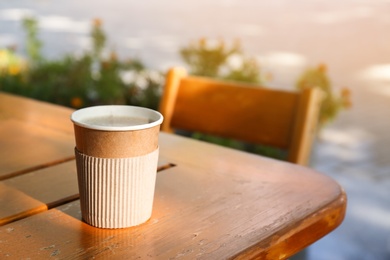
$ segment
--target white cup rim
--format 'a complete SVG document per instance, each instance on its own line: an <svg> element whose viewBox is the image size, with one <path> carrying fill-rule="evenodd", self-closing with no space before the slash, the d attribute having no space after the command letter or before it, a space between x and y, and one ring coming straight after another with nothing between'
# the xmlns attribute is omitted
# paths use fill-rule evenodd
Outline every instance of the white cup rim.
<svg viewBox="0 0 390 260"><path fill-rule="evenodd" d="M97 130L108 131L125 131L140 130L154 127L161 124L163 120L162 114L155 110L143 107L136 106L122 105L103 105L99 106L93 106L84 108L74 111L71 115L71 120L74 124L85 128ZM115 114L121 116L134 116L146 118L150 120L150 122L145 124L140 124L128 126L105 126L101 125L89 124L82 121L95 116L109 116Z"/></svg>

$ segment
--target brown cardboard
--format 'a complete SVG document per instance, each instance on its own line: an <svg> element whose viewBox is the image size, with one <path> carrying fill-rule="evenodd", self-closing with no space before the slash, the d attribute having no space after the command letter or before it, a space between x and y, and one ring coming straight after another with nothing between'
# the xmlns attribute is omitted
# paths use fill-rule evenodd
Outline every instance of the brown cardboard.
<svg viewBox="0 0 390 260"><path fill-rule="evenodd" d="M107 131L85 128L76 124L74 125L76 144L76 149L80 152L90 156L104 158L123 158L146 155L157 149L158 145L158 137L160 125L145 129L140 130L118 131Z"/></svg>

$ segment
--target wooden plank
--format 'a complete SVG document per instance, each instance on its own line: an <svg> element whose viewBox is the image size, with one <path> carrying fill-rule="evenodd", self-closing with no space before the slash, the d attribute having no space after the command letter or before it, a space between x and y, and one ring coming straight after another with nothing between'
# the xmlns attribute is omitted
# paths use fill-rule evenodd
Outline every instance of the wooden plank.
<svg viewBox="0 0 390 260"><path fill-rule="evenodd" d="M61 205L67 202L77 199L79 196L78 190L76 169L74 160L36 171L35 171L12 178L0 182L0 188L5 188L0 197L0 221L1 225L47 210L49 208ZM8 199L12 196L15 199Z"/></svg>
<svg viewBox="0 0 390 260"><path fill-rule="evenodd" d="M74 149L75 145L73 127L69 118L70 114L72 110L54 105L29 99L6 94L0 92L0 159L0 181L15 176L63 162L68 161L74 158ZM160 167L169 167L169 162L159 162Z"/></svg>
<svg viewBox="0 0 390 260"><path fill-rule="evenodd" d="M184 69L178 68L168 71L166 78L166 86L170 86L164 88L164 93L161 99L159 108L160 112L164 115L164 120L161 126L161 130L166 132L173 133L173 130L171 126L172 117L174 113L175 109L175 102L179 88L181 79L187 76L187 72Z"/></svg>
<svg viewBox="0 0 390 260"><path fill-rule="evenodd" d="M39 212L47 210L47 208L45 204L35 199L12 187L10 187L0 182L0 226L7 223L20 219L28 215L35 214Z"/></svg>
<svg viewBox="0 0 390 260"><path fill-rule="evenodd" d="M164 116L161 130L170 133L182 130L218 136L250 143L278 147L288 152L287 161L306 166L309 159L312 143L316 133L315 128L317 124L322 91L316 88L308 88L301 91L289 91L266 88L262 86L239 82L218 80L206 77L188 76L185 69L176 66L168 71L164 92L160 106L160 110Z"/></svg>
<svg viewBox="0 0 390 260"><path fill-rule="evenodd" d="M314 141L317 135L317 127L321 104L325 94L318 88L313 89L307 89L303 90L300 96L300 100L296 115L296 118L293 131L292 132L290 151L288 156L288 160L303 165L307 165L310 158L311 148Z"/></svg>
<svg viewBox="0 0 390 260"><path fill-rule="evenodd" d="M2 181L5 185L12 187L37 200L45 204L49 208L54 207L78 198L79 197L78 192L77 175L75 161L71 161L67 162L25 174Z"/></svg>
<svg viewBox="0 0 390 260"><path fill-rule="evenodd" d="M79 198L76 167L74 160L63 163L17 176L0 182L0 189L2 189L0 196L0 226L18 219L27 217L31 215L63 204ZM165 159L160 157L158 164L158 171L162 171L173 166Z"/></svg>
<svg viewBox="0 0 390 260"><path fill-rule="evenodd" d="M171 122L173 128L195 131L233 138L240 140L277 146L283 148L289 148L291 132L293 128L294 116L298 102L299 92L292 92L273 90L256 86L212 80L198 77L187 77L181 80L181 86L178 91L174 111Z"/></svg>
<svg viewBox="0 0 390 260"><path fill-rule="evenodd" d="M5 93L0 91L0 120L7 118L12 118L53 129L70 134L73 134L73 125L70 120L70 115L75 110L50 103L40 101L28 98Z"/></svg>
<svg viewBox="0 0 390 260"><path fill-rule="evenodd" d="M297 252L337 227L344 218L346 201L345 194L338 184L331 179L310 169L216 146L181 138L164 135L162 148L162 153L169 161L171 156L175 158L177 166L158 174L153 213L149 221L137 227L117 230L109 230L94 228L82 222L78 202L76 202L0 227L0 238L2 244L0 257L6 255L18 258L28 257L91 258L95 257L121 259L136 258L151 258L168 259L178 257L184 257L190 259L223 259L242 256L246 258L262 256L266 259L284 259Z"/></svg>
<svg viewBox="0 0 390 260"><path fill-rule="evenodd" d="M74 158L74 138L73 134L66 133L50 128L12 119L0 120L0 159L0 180L33 170L41 168L54 164L69 160Z"/></svg>
<svg viewBox="0 0 390 260"><path fill-rule="evenodd" d="M160 154L168 164L168 169L158 174L153 215L147 223L133 228L117 230L107 230L94 228L82 222L78 201L46 211L47 205L54 206L64 203L68 198L75 199L68 194L77 194L74 161L63 163L8 179L0 183L1 213L3 223L21 218L21 214L28 217L0 227L0 257L27 258L84 258L105 257L121 259L126 258L158 258L167 259L176 257L217 259L235 257L261 257L265 259L286 258L328 233L338 226L344 218L346 203L345 193L333 180L310 169L216 146L176 136L160 134ZM30 139L40 140L33 145L47 142L49 150L61 146L56 143L64 134L73 138L73 134L51 127L43 121L40 127L38 121L17 117L25 121L10 120L10 115L0 111L1 125L8 129L4 139L15 140L9 129L23 129L18 135L25 135L28 129L33 129ZM15 142L2 141L10 147ZM2 157L8 160L7 152L3 152ZM46 141L48 135L45 131L54 132ZM24 145L21 154L26 152ZM23 142L30 142L28 137ZM169 168L173 163L177 166Z"/></svg>

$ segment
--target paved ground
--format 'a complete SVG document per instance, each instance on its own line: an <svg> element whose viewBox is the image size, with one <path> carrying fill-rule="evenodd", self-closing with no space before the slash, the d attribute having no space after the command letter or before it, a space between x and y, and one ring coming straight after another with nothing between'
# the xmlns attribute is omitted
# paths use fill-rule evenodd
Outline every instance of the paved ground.
<svg viewBox="0 0 390 260"><path fill-rule="evenodd" d="M123 55L138 56L151 67L162 69L181 63L178 54L178 48L202 37L231 40L239 37L246 52L259 58L264 72L272 72L274 80L268 84L276 87L289 88L305 67L326 63L335 89L347 85L353 92L353 106L351 110L342 113L338 119L323 130L314 150L312 166L337 180L345 189L349 198L346 218L342 225L335 231L308 249L308 259L323 260L385 260L390 258L390 92L390 0L318 0L314 1L306 0L289 1L223 0L214 1L200 0L177 1L173 0L121 1L70 0L63 2L44 0L18 0L10 1L0 0L0 46L16 44L22 49L20 19L25 14L32 14L39 18L41 23L41 37L44 41L46 54L54 57L63 52L78 52L88 47L88 32L91 19L98 17L102 19L110 40L109 46Z"/></svg>
<svg viewBox="0 0 390 260"><path fill-rule="evenodd" d="M371 260L390 259L390 162L389 158L390 150L390 129L389 125L390 97L364 89L355 92L355 102L361 102L351 111L347 112L323 132L322 138L316 147L313 160L313 167L337 180L346 190L348 197L348 205L346 218L342 225L335 231L320 241L309 249L309 259L358 259Z"/></svg>

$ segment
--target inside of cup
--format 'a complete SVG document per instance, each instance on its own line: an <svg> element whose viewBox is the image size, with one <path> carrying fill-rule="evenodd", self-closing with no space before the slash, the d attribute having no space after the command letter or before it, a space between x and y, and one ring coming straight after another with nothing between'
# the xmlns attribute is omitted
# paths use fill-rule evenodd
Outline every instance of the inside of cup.
<svg viewBox="0 0 390 260"><path fill-rule="evenodd" d="M142 107L133 106L111 105L105 106L98 106L83 108L72 113L71 118L74 124L91 129L113 131L138 130L153 127L162 123L163 117L158 111Z"/></svg>

